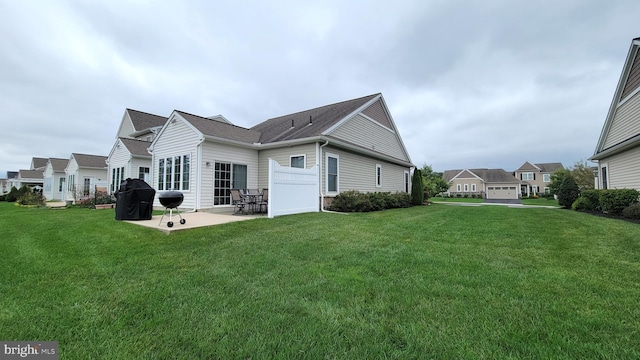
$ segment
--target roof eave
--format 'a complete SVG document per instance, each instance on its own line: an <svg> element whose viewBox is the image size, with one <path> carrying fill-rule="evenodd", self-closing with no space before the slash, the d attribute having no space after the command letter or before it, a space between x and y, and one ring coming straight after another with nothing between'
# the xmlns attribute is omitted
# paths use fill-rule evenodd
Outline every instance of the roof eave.
<svg viewBox="0 0 640 360"><path fill-rule="evenodd" d="M602 151L595 154L586 160L590 161L595 160L600 160L607 157L612 156L624 151L635 147L640 145L640 135L636 135L636 136L623 142Z"/></svg>

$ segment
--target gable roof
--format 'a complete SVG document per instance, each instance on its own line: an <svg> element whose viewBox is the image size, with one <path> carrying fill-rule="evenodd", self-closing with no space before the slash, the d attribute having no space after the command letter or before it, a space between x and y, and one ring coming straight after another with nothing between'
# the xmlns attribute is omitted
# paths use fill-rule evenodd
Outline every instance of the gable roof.
<svg viewBox="0 0 640 360"><path fill-rule="evenodd" d="M533 164L527 161L515 171L517 172L530 171L548 173L552 173L560 169L564 169L563 164L558 162L552 163L539 163Z"/></svg>
<svg viewBox="0 0 640 360"><path fill-rule="evenodd" d="M520 181L510 173L502 169L465 169L463 170L446 170L443 175L445 181L449 182L457 178L465 178L462 176L474 175L482 180L487 183L520 183Z"/></svg>
<svg viewBox="0 0 640 360"><path fill-rule="evenodd" d="M151 142L142 140L126 138L118 138L127 149L131 155L148 157L152 157L147 150L151 144Z"/></svg>
<svg viewBox="0 0 640 360"><path fill-rule="evenodd" d="M323 135L326 130L328 130L349 115L363 106L376 97L382 95L378 93L355 99L344 101L269 119L249 129L261 132L259 143L266 143L307 138Z"/></svg>
<svg viewBox="0 0 640 360"><path fill-rule="evenodd" d="M107 158L106 156L92 155L72 153L72 158L74 158L79 167L90 168L97 168L101 169L107 167L106 162Z"/></svg>
<svg viewBox="0 0 640 360"><path fill-rule="evenodd" d="M640 91L640 38L635 38L632 41L611 103L593 155L587 160L599 160L603 158L626 150L633 147L640 145L640 132L636 131L631 131L627 128L619 132L624 134L624 138L614 137L610 144L605 145L611 132L618 108L621 106ZM631 119L637 123L635 127L640 129L640 118L634 115Z"/></svg>
<svg viewBox="0 0 640 360"><path fill-rule="evenodd" d="M31 170L42 169L43 169L46 167L48 160L48 158L33 157L32 159L31 166Z"/></svg>
<svg viewBox="0 0 640 360"><path fill-rule="evenodd" d="M259 142L261 132L245 128L218 120L218 119L207 118L191 114L181 111L175 110L174 112L178 114L192 125L197 131L201 132L204 136L209 137L232 140L245 143L252 144Z"/></svg>
<svg viewBox="0 0 640 360"><path fill-rule="evenodd" d="M156 127L160 127L164 125L168 118L161 116L127 108L126 111L128 113L134 128L135 132L138 132Z"/></svg>
<svg viewBox="0 0 640 360"><path fill-rule="evenodd" d="M54 158L50 158L49 162L51 165L54 172L64 172L69 160L69 159Z"/></svg>

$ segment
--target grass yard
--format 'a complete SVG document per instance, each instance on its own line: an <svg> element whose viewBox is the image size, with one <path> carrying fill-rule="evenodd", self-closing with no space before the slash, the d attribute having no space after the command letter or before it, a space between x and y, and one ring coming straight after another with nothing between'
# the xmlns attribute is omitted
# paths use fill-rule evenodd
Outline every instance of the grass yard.
<svg viewBox="0 0 640 360"><path fill-rule="evenodd" d="M469 207L435 205L363 214L316 213L254 220L168 234L115 220L113 210L20 208L0 202L0 340L58 340L62 359L150 359L281 358L516 359L625 359L640 358L640 225L558 209L509 208L497 206Z"/></svg>
<svg viewBox="0 0 640 360"><path fill-rule="evenodd" d="M462 198L452 197L433 197L435 198L431 198L428 200L435 202L455 202L476 203L480 203L484 202L484 198L466 198L460 197Z"/></svg>

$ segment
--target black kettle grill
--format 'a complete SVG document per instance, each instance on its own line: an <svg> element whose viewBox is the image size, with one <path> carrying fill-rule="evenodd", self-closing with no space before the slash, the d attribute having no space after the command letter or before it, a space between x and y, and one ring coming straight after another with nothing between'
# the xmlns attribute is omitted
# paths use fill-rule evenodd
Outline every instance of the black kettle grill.
<svg viewBox="0 0 640 360"><path fill-rule="evenodd" d="M173 227L172 214L173 209L176 209L177 213L180 218L180 224L185 224L186 220L182 218L179 212L178 208L182 203L184 199L183 193L176 191L169 191L159 194L158 199L161 205L165 207L165 209L161 218L160 223L161 225L165 214L168 209L170 213L169 220L167 224L168 227Z"/></svg>

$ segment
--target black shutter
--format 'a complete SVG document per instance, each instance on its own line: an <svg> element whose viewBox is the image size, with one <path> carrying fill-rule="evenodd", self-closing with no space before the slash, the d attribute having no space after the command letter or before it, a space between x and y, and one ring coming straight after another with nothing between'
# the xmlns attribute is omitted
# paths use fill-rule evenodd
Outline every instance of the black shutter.
<svg viewBox="0 0 640 360"><path fill-rule="evenodd" d="M534 172L533 174L533 180L537 179L536 178L536 174Z"/></svg>

